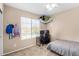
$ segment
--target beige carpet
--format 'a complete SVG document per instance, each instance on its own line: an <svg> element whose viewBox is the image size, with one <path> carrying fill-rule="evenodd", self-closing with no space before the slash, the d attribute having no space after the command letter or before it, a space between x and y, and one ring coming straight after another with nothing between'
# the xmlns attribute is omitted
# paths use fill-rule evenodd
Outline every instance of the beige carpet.
<svg viewBox="0 0 79 59"><path fill-rule="evenodd" d="M48 50L47 50L46 46L40 46L42 47L36 46L29 48L16 52L6 55L7 56L59 56L53 52L51 52Z"/></svg>

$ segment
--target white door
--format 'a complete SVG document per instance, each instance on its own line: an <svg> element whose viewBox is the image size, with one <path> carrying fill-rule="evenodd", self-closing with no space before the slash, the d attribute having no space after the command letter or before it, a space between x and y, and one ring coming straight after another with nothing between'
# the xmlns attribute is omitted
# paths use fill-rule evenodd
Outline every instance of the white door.
<svg viewBox="0 0 79 59"><path fill-rule="evenodd" d="M2 14L0 12L0 56L3 55L3 20L2 22L3 18L2 20Z"/></svg>

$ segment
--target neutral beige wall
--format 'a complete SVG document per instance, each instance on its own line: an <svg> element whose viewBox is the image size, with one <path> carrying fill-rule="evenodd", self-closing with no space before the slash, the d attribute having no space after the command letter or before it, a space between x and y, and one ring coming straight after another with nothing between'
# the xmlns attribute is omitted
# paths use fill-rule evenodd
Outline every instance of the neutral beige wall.
<svg viewBox="0 0 79 59"><path fill-rule="evenodd" d="M57 39L71 40L79 42L79 7L73 9L60 13L55 15L55 19L50 23L47 25L47 27L50 31L52 39L52 40Z"/></svg>
<svg viewBox="0 0 79 59"><path fill-rule="evenodd" d="M36 40L34 39L28 40L30 39L25 40L21 40L21 38L19 37L17 37L13 39L9 40L9 38L7 34L5 33L6 25L11 24L16 24L16 22L19 26L20 28L20 18L21 16L28 17L36 19L40 16L24 11L14 8L4 5L4 16L3 20L4 26L3 24L4 30L4 34L3 32L4 37L3 41L4 43L4 47L3 45L4 49L4 53L6 53L14 51L21 48L27 47L33 45L37 44L36 43ZM15 47L15 45L16 45L16 46Z"/></svg>
<svg viewBox="0 0 79 59"><path fill-rule="evenodd" d="M41 30L46 30L47 28L47 24L45 24L41 22L40 24L42 24L40 26Z"/></svg>

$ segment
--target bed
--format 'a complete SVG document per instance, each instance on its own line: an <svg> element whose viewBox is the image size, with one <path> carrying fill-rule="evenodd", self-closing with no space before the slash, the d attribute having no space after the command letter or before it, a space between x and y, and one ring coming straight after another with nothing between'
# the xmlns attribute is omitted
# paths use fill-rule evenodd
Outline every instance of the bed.
<svg viewBox="0 0 79 59"><path fill-rule="evenodd" d="M60 55L65 56L79 56L79 42L70 41L66 40L54 40L54 41L49 43L47 47L48 50L53 51Z"/></svg>

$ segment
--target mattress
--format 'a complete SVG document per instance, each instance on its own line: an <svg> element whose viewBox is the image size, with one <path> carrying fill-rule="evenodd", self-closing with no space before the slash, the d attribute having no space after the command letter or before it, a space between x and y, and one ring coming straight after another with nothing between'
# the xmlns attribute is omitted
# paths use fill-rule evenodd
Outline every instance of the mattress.
<svg viewBox="0 0 79 59"><path fill-rule="evenodd" d="M56 40L48 44L47 49L55 52L61 55L66 56L79 56L79 42L70 41L64 40Z"/></svg>

